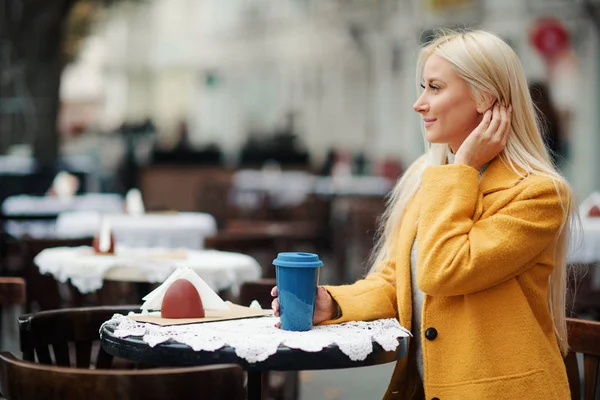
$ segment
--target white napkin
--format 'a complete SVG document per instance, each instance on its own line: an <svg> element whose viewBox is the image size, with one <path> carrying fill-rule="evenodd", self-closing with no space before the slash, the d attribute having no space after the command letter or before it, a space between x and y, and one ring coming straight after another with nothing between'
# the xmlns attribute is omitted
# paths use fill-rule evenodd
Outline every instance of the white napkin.
<svg viewBox="0 0 600 400"><path fill-rule="evenodd" d="M111 239L110 234L111 236L111 231L110 224L106 218L102 218L101 222L99 235L98 242L98 251L105 253L110 250Z"/></svg>
<svg viewBox="0 0 600 400"><path fill-rule="evenodd" d="M68 199L73 198L79 186L79 181L77 177L65 171L60 171L55 177L51 186L56 197L63 199Z"/></svg>
<svg viewBox="0 0 600 400"><path fill-rule="evenodd" d="M136 188L131 188L127 193L125 197L125 208L127 213L133 215L140 215L145 213L145 209L142 197L140 190Z"/></svg>
<svg viewBox="0 0 600 400"><path fill-rule="evenodd" d="M165 282L143 298L145 302L141 307L142 310L161 310L162 302L165 294L167 290L174 281L180 279L186 279L195 286L202 300L203 308L207 310L230 310L227 305L191 268L179 268L169 276Z"/></svg>

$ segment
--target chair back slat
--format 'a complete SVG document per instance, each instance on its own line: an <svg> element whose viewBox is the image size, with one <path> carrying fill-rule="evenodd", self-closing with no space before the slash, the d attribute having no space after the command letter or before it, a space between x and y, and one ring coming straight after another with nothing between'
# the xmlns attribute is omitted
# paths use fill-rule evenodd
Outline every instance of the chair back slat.
<svg viewBox="0 0 600 400"><path fill-rule="evenodd" d="M59 366L70 367L69 348L68 343L64 342L62 343L56 343L52 345L55 360L55 364Z"/></svg>
<svg viewBox="0 0 600 400"><path fill-rule="evenodd" d="M11 400L59 399L64 400L102 400L109 399L130 400L189 399L242 400L246 398L243 386L244 372L239 365L223 365L203 367L163 368L140 370L95 370L46 366L18 360L9 353L0 353L0 389L5 397Z"/></svg>
<svg viewBox="0 0 600 400"><path fill-rule="evenodd" d="M52 365L53 363L50 355L49 348L46 346L43 346L35 348L35 352L37 356L38 360L39 363L48 365Z"/></svg>
<svg viewBox="0 0 600 400"><path fill-rule="evenodd" d="M585 392L585 400L597 400L596 394L598 393L600 395L597 385L598 377L598 365L600 358L594 355L584 354L584 370Z"/></svg>
<svg viewBox="0 0 600 400"><path fill-rule="evenodd" d="M91 361L91 356L92 342L86 341L76 341L75 344L76 363L76 367L81 368L89 368Z"/></svg>
<svg viewBox="0 0 600 400"><path fill-rule="evenodd" d="M29 349L27 350L22 352L23 359L27 361L34 362L35 362L35 350L33 349Z"/></svg>
<svg viewBox="0 0 600 400"><path fill-rule="evenodd" d="M567 318L569 344L571 352L565 360L571 393L571 399L576 400L581 400L580 382L583 382L583 400L600 400L600 392L599 383L600 379L599 372L600 350L600 322ZM583 371L580 371L575 360L575 353L583 353Z"/></svg>
<svg viewBox="0 0 600 400"><path fill-rule="evenodd" d="M96 360L96 368L107 369L111 368L112 363L113 359L113 356L109 354L102 349L103 348L99 346L98 353Z"/></svg>

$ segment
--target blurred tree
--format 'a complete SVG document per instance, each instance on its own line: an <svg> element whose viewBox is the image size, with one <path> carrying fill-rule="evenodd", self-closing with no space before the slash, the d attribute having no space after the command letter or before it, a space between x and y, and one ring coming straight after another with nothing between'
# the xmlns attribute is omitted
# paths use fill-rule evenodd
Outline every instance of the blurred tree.
<svg viewBox="0 0 600 400"><path fill-rule="evenodd" d="M83 38L88 35L94 20L103 9L122 2L140 2L145 0L0 0L0 153L5 152L8 147L14 144L30 144L38 161L43 168L53 167L58 157L59 139L57 129L57 116L59 108L59 90L61 74L64 66L75 58Z"/></svg>

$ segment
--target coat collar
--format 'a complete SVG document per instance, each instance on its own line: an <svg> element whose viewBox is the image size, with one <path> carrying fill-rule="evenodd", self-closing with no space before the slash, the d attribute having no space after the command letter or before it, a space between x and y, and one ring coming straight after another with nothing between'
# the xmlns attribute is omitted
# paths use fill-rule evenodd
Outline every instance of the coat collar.
<svg viewBox="0 0 600 400"><path fill-rule="evenodd" d="M514 186L527 176L527 173L517 168L517 171L508 166L505 160L500 157L496 157L491 162L481 178L479 186L481 191L484 195L493 192L509 188Z"/></svg>

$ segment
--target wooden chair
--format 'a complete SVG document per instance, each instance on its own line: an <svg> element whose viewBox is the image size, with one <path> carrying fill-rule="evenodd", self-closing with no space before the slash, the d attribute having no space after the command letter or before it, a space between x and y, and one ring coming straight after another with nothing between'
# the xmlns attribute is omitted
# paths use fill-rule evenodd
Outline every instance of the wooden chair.
<svg viewBox="0 0 600 400"><path fill-rule="evenodd" d="M19 240L23 269L22 274L27 282L27 290L28 312L61 308L69 305L73 306L78 305L82 302L78 292L69 284L62 284L56 281L53 276L41 274L33 259L42 251L48 248L59 247L68 247L91 246L93 241L92 237L83 237L85 238L61 239L51 239L23 238ZM63 293L67 293L70 298L66 298L61 292L61 286L64 288Z"/></svg>
<svg viewBox="0 0 600 400"><path fill-rule="evenodd" d="M95 307L52 310L19 316L19 325L21 348L23 359L33 362L37 360L40 364L64 366L63 367L75 366L79 368L111 368L114 358L99 347L99 330L102 323L111 318L115 313L126 314L130 311L139 311L139 306L117 306L113 307ZM132 364L124 360L120 360L121 364L132 368ZM51 357L51 349L55 357Z"/></svg>
<svg viewBox="0 0 600 400"><path fill-rule="evenodd" d="M269 373L263 373L263 399L272 398L278 400L297 400L299 397L299 375L298 371L273 371ZM276 285L276 279L260 279L262 280L244 282L240 288L239 304L248 306L254 300L258 301L262 308L271 308L271 303L273 299L270 293L272 288Z"/></svg>
<svg viewBox="0 0 600 400"><path fill-rule="evenodd" d="M0 277L0 336L3 338L2 345L7 345L6 338L17 337L12 333L16 331L16 320L14 325L9 328L3 326L5 307L25 306L26 300L26 285L24 279L13 277ZM22 312L22 309L15 312L19 313ZM9 338L8 342L12 344L11 340ZM16 345L16 338L13 343ZM11 333L5 336L3 336L7 333Z"/></svg>
<svg viewBox="0 0 600 400"><path fill-rule="evenodd" d="M26 285L23 279L15 277L0 277L0 332L2 332L2 312L4 306L23 306L26 302Z"/></svg>
<svg viewBox="0 0 600 400"><path fill-rule="evenodd" d="M565 360L571 393L572 400L582 400L580 383L583 382L583 388L584 400L596 400L600 399L600 386L598 383L600 379L599 371L600 357L600 322L580 320L567 318L569 343L571 350ZM576 357L576 353L582 353L584 358L583 365L584 366L583 375L580 373Z"/></svg>
<svg viewBox="0 0 600 400"><path fill-rule="evenodd" d="M108 399L135 400L190 399L245 400L245 392L243 385L243 370L237 365L225 365L178 368L162 368L132 371L120 370L92 370L41 365L26 361L17 360L11 353L0 353L0 390L8 400L35 400L39 399L52 400L103 400Z"/></svg>
<svg viewBox="0 0 600 400"><path fill-rule="evenodd" d="M230 238L231 242L235 241L238 246L243 244L247 251L231 249L226 250L244 252L253 255L263 267L262 278L275 278L275 270L271 263L279 251L307 251L319 253L323 232L319 226L308 221L284 221L250 220L230 219L218 235ZM261 250L265 251L265 255L254 254Z"/></svg>
<svg viewBox="0 0 600 400"><path fill-rule="evenodd" d="M0 209L0 270L3 275L13 275L21 266L19 260L21 256L19 238L15 237L7 232L7 224L12 223L26 224L29 223L41 223L54 224L59 214L14 214L6 215Z"/></svg>

